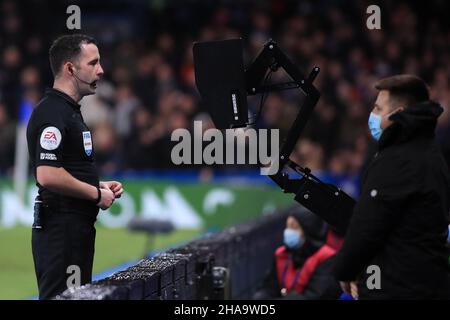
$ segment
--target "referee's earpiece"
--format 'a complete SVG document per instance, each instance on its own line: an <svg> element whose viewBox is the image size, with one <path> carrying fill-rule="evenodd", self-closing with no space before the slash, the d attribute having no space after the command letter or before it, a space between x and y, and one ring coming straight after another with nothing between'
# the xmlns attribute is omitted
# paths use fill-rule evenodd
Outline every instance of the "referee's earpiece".
<svg viewBox="0 0 450 320"><path fill-rule="evenodd" d="M76 75L75 74L72 66L68 66L68 69L69 71L75 79L81 82L86 84L91 85L95 83L95 81L91 82L88 82L82 79L81 79Z"/></svg>

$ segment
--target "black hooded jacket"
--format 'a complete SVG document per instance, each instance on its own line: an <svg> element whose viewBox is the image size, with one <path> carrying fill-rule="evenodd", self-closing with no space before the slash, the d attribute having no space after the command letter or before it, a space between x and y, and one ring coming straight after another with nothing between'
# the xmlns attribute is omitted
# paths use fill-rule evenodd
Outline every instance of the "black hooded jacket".
<svg viewBox="0 0 450 320"><path fill-rule="evenodd" d="M445 245L448 230L450 197L450 177L448 168L434 139L434 135L437 119L443 110L438 104L429 101L408 107L405 111L390 116L393 124L384 130L380 138L378 152L368 167L363 179L362 193L353 213L343 246L336 257L335 274L340 281L349 281L358 279L359 298L376 299L449 299L448 290L448 260L449 252ZM374 271L366 271L369 265L378 265L380 272L380 289L369 289L367 284L376 284Z"/></svg>

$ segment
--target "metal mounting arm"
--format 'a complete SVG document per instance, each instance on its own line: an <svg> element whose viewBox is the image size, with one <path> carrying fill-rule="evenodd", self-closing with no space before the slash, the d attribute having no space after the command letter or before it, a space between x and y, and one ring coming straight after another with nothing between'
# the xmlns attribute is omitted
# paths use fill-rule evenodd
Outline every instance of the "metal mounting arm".
<svg viewBox="0 0 450 320"><path fill-rule="evenodd" d="M278 184L285 193L295 193L295 200L319 216L332 226L339 233L344 234L352 214L355 200L334 185L324 183L312 174L310 169L302 167L293 162L289 158L320 97L319 91L314 87L313 82L320 70L316 65L306 79L300 71L280 49L274 41L270 40L264 46L263 50L245 72L247 95L253 95L259 93L299 88L305 97L297 116L288 132L288 135L281 148L279 159L279 170L269 177ZM281 67L294 81L286 83L267 85L261 84L269 68L274 71ZM291 168L301 175L301 179L290 179L288 173L284 172L287 168Z"/></svg>

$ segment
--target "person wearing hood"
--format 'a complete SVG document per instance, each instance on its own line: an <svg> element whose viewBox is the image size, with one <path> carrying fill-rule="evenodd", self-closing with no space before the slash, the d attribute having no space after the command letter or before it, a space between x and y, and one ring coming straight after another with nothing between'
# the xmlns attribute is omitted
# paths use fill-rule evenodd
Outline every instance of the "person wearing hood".
<svg viewBox="0 0 450 320"><path fill-rule="evenodd" d="M378 150L362 177L362 191L358 202L355 206L342 248L337 255L334 272L344 291L350 293L351 284L356 283L359 299L450 299L448 277L449 273L448 260L449 251L446 245L448 230L450 199L450 173L434 137L437 120L444 109L438 104L429 100L429 93L426 85L422 79L411 75L396 75L379 81L374 85L379 92L368 123L373 138L378 141Z"/></svg>
<svg viewBox="0 0 450 320"><path fill-rule="evenodd" d="M274 265L270 273L266 278L261 289L252 297L257 300L279 298L285 299L304 300L337 299L341 292L338 282L334 279L332 271L334 256L338 250L339 242L335 240L337 236L331 230L327 230L327 226L320 218L303 208L299 207L290 212L287 218L283 236L285 243L275 251L274 260Z"/></svg>

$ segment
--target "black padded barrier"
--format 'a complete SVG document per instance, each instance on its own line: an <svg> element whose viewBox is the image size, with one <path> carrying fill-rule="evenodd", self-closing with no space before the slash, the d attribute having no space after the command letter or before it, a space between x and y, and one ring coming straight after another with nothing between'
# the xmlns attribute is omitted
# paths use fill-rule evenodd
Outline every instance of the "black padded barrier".
<svg viewBox="0 0 450 320"><path fill-rule="evenodd" d="M227 228L220 232L204 236L185 245L172 249L148 259L143 259L135 265L101 280L76 288L71 288L54 298L60 300L212 300L235 299L250 299L272 267L274 251L282 244L282 234L290 208L272 214L260 216L257 220Z"/></svg>

